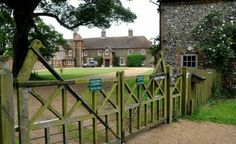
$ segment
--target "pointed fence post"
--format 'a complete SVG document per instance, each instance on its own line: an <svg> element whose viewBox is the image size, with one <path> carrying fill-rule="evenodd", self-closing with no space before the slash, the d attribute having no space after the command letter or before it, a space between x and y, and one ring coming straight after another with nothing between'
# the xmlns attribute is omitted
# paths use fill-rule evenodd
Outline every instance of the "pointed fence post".
<svg viewBox="0 0 236 144"><path fill-rule="evenodd" d="M42 43L38 40L37 39L33 41L32 40L31 47L33 49L29 49L28 51L22 67L17 77L17 97L18 115L19 133L19 138L20 144L30 144L30 126L29 122L28 105L28 96L27 89L22 87L20 87L19 88L18 83L23 83L28 81L33 68L35 63L37 62L37 54L36 56L33 50L38 51L39 51L39 49L43 47Z"/></svg>
<svg viewBox="0 0 236 144"><path fill-rule="evenodd" d="M13 77L11 72L5 69L1 69L0 67L1 71L0 69L0 143L3 144L15 144L14 121L14 117L13 102ZM0 66L1 68L1 63Z"/></svg>
<svg viewBox="0 0 236 144"><path fill-rule="evenodd" d="M173 89L172 82L172 74L173 76L172 72L172 68L169 64L167 67L167 122L170 123L172 122L173 108L173 100L172 93Z"/></svg>

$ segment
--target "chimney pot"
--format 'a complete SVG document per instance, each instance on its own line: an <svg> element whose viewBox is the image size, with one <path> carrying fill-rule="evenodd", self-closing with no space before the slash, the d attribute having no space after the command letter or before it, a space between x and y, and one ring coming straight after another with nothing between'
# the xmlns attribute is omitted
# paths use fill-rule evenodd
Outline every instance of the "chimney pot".
<svg viewBox="0 0 236 144"><path fill-rule="evenodd" d="M128 35L129 37L133 37L133 30L131 29L128 30Z"/></svg>
<svg viewBox="0 0 236 144"><path fill-rule="evenodd" d="M106 37L106 33L105 29L102 29L101 36L103 38L105 38Z"/></svg>

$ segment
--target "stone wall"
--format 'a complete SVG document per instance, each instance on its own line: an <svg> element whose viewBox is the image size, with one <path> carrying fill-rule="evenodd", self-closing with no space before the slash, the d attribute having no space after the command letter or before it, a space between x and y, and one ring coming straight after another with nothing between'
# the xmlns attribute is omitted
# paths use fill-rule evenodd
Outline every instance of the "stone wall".
<svg viewBox="0 0 236 144"><path fill-rule="evenodd" d="M161 41L162 47L165 51L166 59L167 63L171 64L172 66L176 67L180 66L180 54L185 52L188 47L193 47L198 52L196 44L191 37L191 32L201 21L204 17L212 12L217 11L221 13L225 17L231 19L236 19L236 1L232 1L228 2L211 2L205 3L191 2L177 3L179 2L171 3L161 3Z"/></svg>

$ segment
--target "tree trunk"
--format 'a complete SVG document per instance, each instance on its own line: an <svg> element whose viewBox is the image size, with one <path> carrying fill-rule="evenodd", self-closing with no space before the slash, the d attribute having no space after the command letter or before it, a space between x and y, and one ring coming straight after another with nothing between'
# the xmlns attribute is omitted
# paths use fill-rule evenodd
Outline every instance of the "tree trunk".
<svg viewBox="0 0 236 144"><path fill-rule="evenodd" d="M14 37L13 46L13 50L14 54L13 59L13 66L12 70L14 78L16 78L22 66L28 51L28 46L29 48L28 41L28 35L30 30L32 26L32 19L33 11L31 12L29 12L29 10L23 8L19 8L21 9L14 10L14 18L16 26Z"/></svg>

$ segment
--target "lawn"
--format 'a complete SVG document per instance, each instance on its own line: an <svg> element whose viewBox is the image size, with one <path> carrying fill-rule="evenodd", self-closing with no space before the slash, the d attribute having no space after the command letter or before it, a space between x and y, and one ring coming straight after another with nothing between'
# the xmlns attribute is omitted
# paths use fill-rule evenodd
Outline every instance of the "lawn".
<svg viewBox="0 0 236 144"><path fill-rule="evenodd" d="M208 121L225 124L229 124L236 125L236 99L229 99L225 100L222 100L218 101L215 103L211 105L206 106L200 109L199 112L195 113L193 116L189 117L191 120L204 121Z"/></svg>
<svg viewBox="0 0 236 144"><path fill-rule="evenodd" d="M124 70L129 68L121 67L104 68L98 67L100 68L70 68L56 69L56 70L63 78L64 79L68 80L69 79L75 79L83 77L97 74L108 73ZM36 72L40 78L40 79L49 80L55 80L55 79L48 70L38 70L40 71L36 71Z"/></svg>

